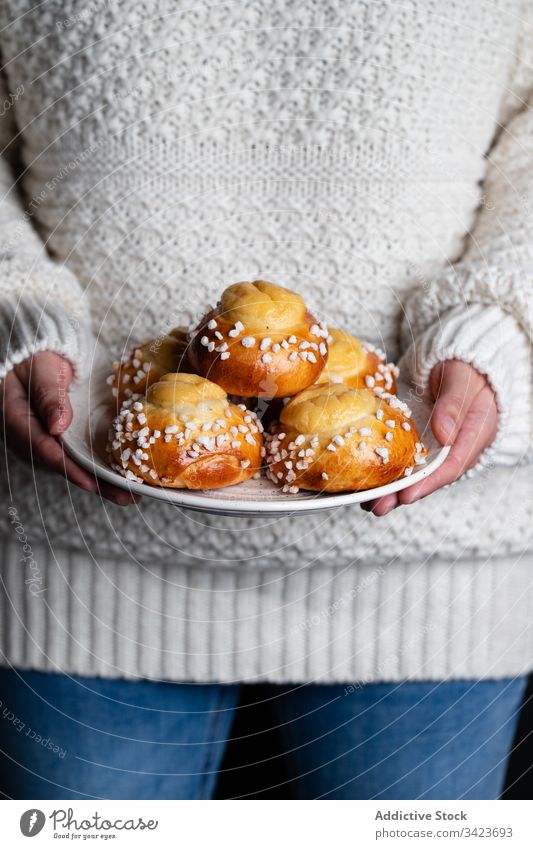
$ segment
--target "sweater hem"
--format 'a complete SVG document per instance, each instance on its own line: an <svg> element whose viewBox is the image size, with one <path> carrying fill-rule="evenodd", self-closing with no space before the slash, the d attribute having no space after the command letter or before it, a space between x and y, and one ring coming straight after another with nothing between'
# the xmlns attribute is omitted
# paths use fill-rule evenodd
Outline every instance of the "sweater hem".
<svg viewBox="0 0 533 849"><path fill-rule="evenodd" d="M373 568L359 564L337 569L320 565L286 574L281 570L222 570L151 564L145 568L131 561L95 560L75 552L34 548L28 564L15 540L4 540L0 573L3 589L1 597L0 665L90 677L231 683L348 683L359 686L368 683L405 680L496 679L528 674L533 667L533 574L525 558L494 557L476 562L433 560Z"/></svg>

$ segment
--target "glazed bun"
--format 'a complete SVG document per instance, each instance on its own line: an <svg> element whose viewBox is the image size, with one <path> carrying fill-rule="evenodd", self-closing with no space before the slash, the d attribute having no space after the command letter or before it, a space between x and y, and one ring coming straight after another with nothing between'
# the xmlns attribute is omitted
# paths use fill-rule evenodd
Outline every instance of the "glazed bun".
<svg viewBox="0 0 533 849"><path fill-rule="evenodd" d="M275 483L284 485L284 491L297 492L299 488L318 491L337 492L368 489L386 484L412 472L414 466L425 462L426 449L422 445L406 405L390 394L387 401L366 389L352 389L343 384L329 384L309 387L288 402L266 440L268 476Z"/></svg>
<svg viewBox="0 0 533 849"><path fill-rule="evenodd" d="M384 354L367 343L362 342L344 330L331 328L329 332L329 352L327 364L317 380L318 384L329 383L342 383L352 388L368 388L380 395L383 391L396 393L396 379L399 374L398 368L391 363L387 363Z"/></svg>
<svg viewBox="0 0 533 849"><path fill-rule="evenodd" d="M229 486L247 480L259 471L263 453L262 426L252 412L241 406L231 404L222 388L196 375L185 373L172 373L163 376L149 387L146 397L139 400L126 400L110 429L108 450L113 458L112 467L131 481L174 488L211 489Z"/></svg>
<svg viewBox="0 0 533 849"><path fill-rule="evenodd" d="M113 363L113 371L107 382L112 386L112 393L120 407L125 399L140 397L145 394L149 386L157 381L164 375L170 372L185 371L189 372L193 371L188 359L188 337L186 328L177 327L166 335L149 340L135 347L133 351L121 360Z"/></svg>
<svg viewBox="0 0 533 849"><path fill-rule="evenodd" d="M195 331L191 342L190 357L196 371L221 386L230 394L242 397L270 398L291 396L312 384L323 370L328 355L327 330L308 310L301 296L275 284L260 280L234 284L225 290L218 305L204 317Z"/></svg>

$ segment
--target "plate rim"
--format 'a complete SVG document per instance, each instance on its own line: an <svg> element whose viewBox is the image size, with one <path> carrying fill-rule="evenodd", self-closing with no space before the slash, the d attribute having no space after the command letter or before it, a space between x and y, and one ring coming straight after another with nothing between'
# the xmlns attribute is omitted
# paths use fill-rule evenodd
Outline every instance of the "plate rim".
<svg viewBox="0 0 533 849"><path fill-rule="evenodd" d="M442 465L449 453L451 446L443 446L431 460L411 475L373 489L338 493L334 494L309 492L309 497L271 499L226 499L213 496L206 497L201 491L173 488L156 487L129 481L111 469L101 465L101 461L90 459L68 440L68 431L60 437L69 455L84 468L107 482L132 493L176 504L188 508L208 512L277 514L281 513L306 512L329 509L368 501L409 488L429 476Z"/></svg>

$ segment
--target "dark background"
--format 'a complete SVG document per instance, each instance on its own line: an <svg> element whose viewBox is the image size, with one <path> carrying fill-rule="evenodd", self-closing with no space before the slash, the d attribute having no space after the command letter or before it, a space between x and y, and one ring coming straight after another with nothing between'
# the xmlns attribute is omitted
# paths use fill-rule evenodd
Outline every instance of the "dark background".
<svg viewBox="0 0 533 849"><path fill-rule="evenodd" d="M265 705L258 699L255 688L248 688L238 708L230 742L228 746L220 772L216 798L225 799L242 797L260 799L292 799L287 762L282 755L282 745L276 730L269 730L269 724L276 725ZM531 677L524 701L508 769L504 799L528 800L533 798L533 677Z"/></svg>

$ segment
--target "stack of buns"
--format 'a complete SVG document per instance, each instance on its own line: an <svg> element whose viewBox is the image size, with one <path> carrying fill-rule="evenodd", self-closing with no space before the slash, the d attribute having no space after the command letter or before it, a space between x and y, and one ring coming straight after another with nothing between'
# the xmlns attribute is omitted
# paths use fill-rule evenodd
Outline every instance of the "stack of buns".
<svg viewBox="0 0 533 849"><path fill-rule="evenodd" d="M416 465L424 462L426 452L410 416L410 410L395 396L398 370L382 353L340 329L329 329L309 311L301 296L275 284L258 280L231 285L223 292L220 302L188 333L181 327L140 345L115 365L109 381L119 409L110 429L108 448L113 468L132 481L173 488L212 489L236 484L260 475L263 464L268 478L291 495L300 489L329 492L370 489L410 474ZM261 398L266 418L274 418L267 434L252 406Z"/></svg>

